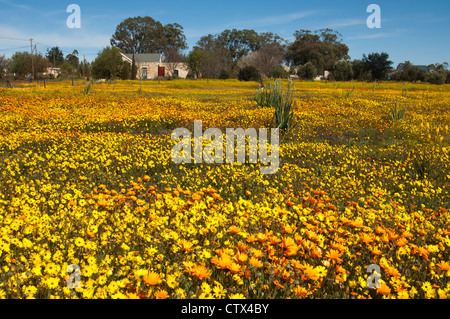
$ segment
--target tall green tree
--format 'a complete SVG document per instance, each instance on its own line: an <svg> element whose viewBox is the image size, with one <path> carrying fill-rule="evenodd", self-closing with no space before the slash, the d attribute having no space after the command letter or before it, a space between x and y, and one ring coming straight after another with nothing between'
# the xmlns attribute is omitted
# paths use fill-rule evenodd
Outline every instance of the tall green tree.
<svg viewBox="0 0 450 319"><path fill-rule="evenodd" d="M201 74L200 70L201 68L201 62L206 54L206 51L202 50L203 49L196 48L189 53L185 60L186 63L190 71L194 77L199 78Z"/></svg>
<svg viewBox="0 0 450 319"><path fill-rule="evenodd" d="M66 60L59 66L61 70L61 76L64 78L73 77L75 69L73 65L69 62Z"/></svg>
<svg viewBox="0 0 450 319"><path fill-rule="evenodd" d="M372 76L372 80L385 80L387 76L388 71L392 70L392 66L393 62L389 60L389 55L384 52L380 53L370 53L367 57L364 53L362 60L365 66L366 70L370 71Z"/></svg>
<svg viewBox="0 0 450 319"><path fill-rule="evenodd" d="M80 63L78 69L78 74L82 77L86 77L89 82L90 76L90 71L91 67L90 63L85 60L87 59L83 59Z"/></svg>
<svg viewBox="0 0 450 319"><path fill-rule="evenodd" d="M119 78L122 73L122 66L124 62L118 48L108 46L99 53L97 57L92 63L92 76L97 79L112 79Z"/></svg>
<svg viewBox="0 0 450 319"><path fill-rule="evenodd" d="M118 48L124 52L129 54L136 53L163 53L166 48L170 47L182 50L187 49L186 38L181 25L175 23L164 25L148 16L142 17L138 16L133 18L127 18L118 25L110 41L111 45Z"/></svg>
<svg viewBox="0 0 450 319"><path fill-rule="evenodd" d="M32 72L32 55L28 52L15 52L11 58L11 72L16 74L20 76L23 76ZM48 63L47 59L40 54L33 54L33 61L35 74L42 73L47 71Z"/></svg>
<svg viewBox="0 0 450 319"><path fill-rule="evenodd" d="M335 63L339 60L345 60L349 58L348 53L349 49L348 46L342 43L342 35L338 32L328 28L312 32L309 30L299 30L294 32L295 41L287 47L286 60L290 62L291 66L298 66L311 62L319 74L323 74L324 70L332 70Z"/></svg>
<svg viewBox="0 0 450 319"><path fill-rule="evenodd" d="M79 61L78 54L79 54L77 50L75 50L70 54L66 55L66 57L65 61L69 63L75 69L77 69L79 65Z"/></svg>
<svg viewBox="0 0 450 319"><path fill-rule="evenodd" d="M47 49L46 57L49 62L53 65L53 64L55 60L55 64L54 67L59 67L64 61L64 55L62 51L57 46L50 49Z"/></svg>
<svg viewBox="0 0 450 319"><path fill-rule="evenodd" d="M164 49L164 51L171 50L179 51L186 50L188 47L186 41L186 37L184 34L183 28L180 24L176 23L169 23L171 24L166 24L164 27L164 36L166 41Z"/></svg>

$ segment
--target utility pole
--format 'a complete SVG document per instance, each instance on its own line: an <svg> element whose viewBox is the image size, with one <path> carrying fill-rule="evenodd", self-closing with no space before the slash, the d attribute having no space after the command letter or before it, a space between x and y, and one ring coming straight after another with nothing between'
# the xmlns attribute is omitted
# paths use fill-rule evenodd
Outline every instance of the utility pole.
<svg viewBox="0 0 450 319"><path fill-rule="evenodd" d="M36 56L37 59L37 53L36 45L36 43L34 46L34 53ZM33 81L34 79L34 75L35 75L33 70ZM37 70L38 68L38 66L36 65ZM36 63L37 63L37 61L36 59Z"/></svg>
<svg viewBox="0 0 450 319"><path fill-rule="evenodd" d="M33 46L32 42L33 40L34 39L30 38L30 41L31 55L32 69L32 73L31 73L34 80L34 68L33 53Z"/></svg>
<svg viewBox="0 0 450 319"><path fill-rule="evenodd" d="M87 77L87 81L90 81L90 70L88 64L87 66L87 62L85 58L85 54L84 56L84 66L85 76Z"/></svg>
<svg viewBox="0 0 450 319"><path fill-rule="evenodd" d="M37 58L38 53L37 55L37 51L36 44L34 46L34 52ZM33 69L33 81L35 78L35 73Z"/></svg>

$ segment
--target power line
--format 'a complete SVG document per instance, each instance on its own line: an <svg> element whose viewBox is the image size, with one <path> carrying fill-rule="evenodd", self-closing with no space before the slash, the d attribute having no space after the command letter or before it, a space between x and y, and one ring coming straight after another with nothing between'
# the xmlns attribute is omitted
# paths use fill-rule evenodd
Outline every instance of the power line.
<svg viewBox="0 0 450 319"><path fill-rule="evenodd" d="M51 48L53 47L45 44L43 44L41 43L36 41L35 43L39 45L44 46L50 48Z"/></svg>
<svg viewBox="0 0 450 319"><path fill-rule="evenodd" d="M1 39L5 39L17 41L27 41L28 43L29 39L23 39L11 37L0 36Z"/></svg>
<svg viewBox="0 0 450 319"><path fill-rule="evenodd" d="M27 42L31 40L29 39L22 39L13 37L5 36L0 36L0 39L4 39L18 41L25 41ZM35 44L49 48L52 48L56 46L52 46L35 41L34 40ZM4 51L9 50L20 49L24 47L19 47L21 48L13 48L0 50L0 51ZM67 51L60 48L61 51L68 54L71 54L72 52Z"/></svg>
<svg viewBox="0 0 450 319"><path fill-rule="evenodd" d="M45 48L53 49L54 47L58 47L62 53L68 54L72 54L74 52L72 51L68 51L63 49L59 46L57 45L53 45L53 46L39 42L35 41L35 39L33 39L34 44L40 46L47 47ZM25 41L27 42L31 40L29 39L25 39L17 38L12 36L8 36L0 35L0 39L4 39L18 41ZM16 48L0 49L0 51L5 51L22 49L28 47L18 47ZM96 56L99 54L97 53L83 53L85 56ZM82 52L79 52L78 56L82 55ZM35 47L36 52L37 54L37 51Z"/></svg>
<svg viewBox="0 0 450 319"><path fill-rule="evenodd" d="M4 51L15 50L26 48L28 48L28 46L25 46L21 47L12 48L4 49L0 49L0 51Z"/></svg>

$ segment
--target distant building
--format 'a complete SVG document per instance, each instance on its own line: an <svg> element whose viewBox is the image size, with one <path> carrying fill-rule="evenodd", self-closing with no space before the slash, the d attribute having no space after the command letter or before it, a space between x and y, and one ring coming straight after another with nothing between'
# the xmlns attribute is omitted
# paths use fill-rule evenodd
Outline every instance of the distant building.
<svg viewBox="0 0 450 319"><path fill-rule="evenodd" d="M52 67L47 67L47 72L43 73L43 75L51 75L54 77L52 78L56 78L61 74L61 70L60 68Z"/></svg>
<svg viewBox="0 0 450 319"><path fill-rule="evenodd" d="M328 71L325 70L323 75L320 75L316 76L315 81L326 80L328 79L331 73L332 72Z"/></svg>
<svg viewBox="0 0 450 319"><path fill-rule="evenodd" d="M162 62L162 54L156 53L149 53L147 54L135 54L135 64L137 68L137 79L143 80L150 79L154 79L160 77L172 76L176 76L180 78L186 78L189 71L186 64L181 62ZM132 64L133 54L125 54L121 53L123 60L127 62L131 65Z"/></svg>
<svg viewBox="0 0 450 319"><path fill-rule="evenodd" d="M429 72L428 66L424 65L411 65L417 67L422 70L426 72ZM397 71L402 71L404 66L404 63L400 63L397 67Z"/></svg>

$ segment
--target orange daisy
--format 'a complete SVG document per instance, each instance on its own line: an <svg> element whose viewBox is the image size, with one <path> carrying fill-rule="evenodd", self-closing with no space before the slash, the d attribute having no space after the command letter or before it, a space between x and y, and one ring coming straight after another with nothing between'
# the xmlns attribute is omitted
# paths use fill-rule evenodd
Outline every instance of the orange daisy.
<svg viewBox="0 0 450 319"><path fill-rule="evenodd" d="M450 263L445 261L440 261L442 262L435 264L443 271L449 271L450 269Z"/></svg>
<svg viewBox="0 0 450 319"><path fill-rule="evenodd" d="M233 234L237 234L242 231L241 230L239 227L233 225L229 227L228 231L232 233Z"/></svg>
<svg viewBox="0 0 450 319"><path fill-rule="evenodd" d="M201 265L196 265L193 270L192 275L196 277L201 280L207 278L209 278L212 272L212 271L206 268L205 266Z"/></svg>
<svg viewBox="0 0 450 319"><path fill-rule="evenodd" d="M255 266L255 267L259 268L263 267L263 263L261 261L254 257L251 257L249 261L249 265L251 266Z"/></svg>
<svg viewBox="0 0 450 319"><path fill-rule="evenodd" d="M194 249L192 248L194 244L191 242L184 239L181 239L181 241L180 245L182 250L186 252L190 252Z"/></svg>
<svg viewBox="0 0 450 319"><path fill-rule="evenodd" d="M294 291L295 295L301 298L305 298L308 294L308 290L306 288L299 286L297 286L293 288L293 293Z"/></svg>
<svg viewBox="0 0 450 319"><path fill-rule="evenodd" d="M341 254L336 250L332 249L330 251L326 253L326 257L331 260L336 262L339 263L343 260L340 259Z"/></svg>
<svg viewBox="0 0 450 319"><path fill-rule="evenodd" d="M382 294L383 295L387 295L391 293L391 289L384 283L381 283L380 288L377 288L378 293Z"/></svg>
<svg viewBox="0 0 450 319"><path fill-rule="evenodd" d="M307 280L309 279L315 281L319 279L318 274L318 273L312 266L308 265L306 265L305 267L304 265L303 271L302 280Z"/></svg>
<svg viewBox="0 0 450 319"><path fill-rule="evenodd" d="M168 293L164 290L159 290L155 293L154 298L157 299L167 299L169 297Z"/></svg>
<svg viewBox="0 0 450 319"><path fill-rule="evenodd" d="M147 286L156 285L160 282L161 276L155 272L151 271L153 272L148 272L147 274L143 276L143 280Z"/></svg>

